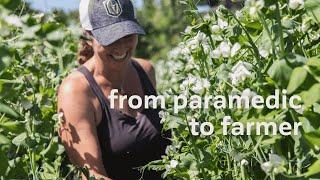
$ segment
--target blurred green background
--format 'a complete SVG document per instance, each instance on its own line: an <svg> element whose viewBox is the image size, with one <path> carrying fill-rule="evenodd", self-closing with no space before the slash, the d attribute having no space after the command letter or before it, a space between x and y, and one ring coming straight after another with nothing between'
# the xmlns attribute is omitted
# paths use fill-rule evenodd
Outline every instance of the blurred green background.
<svg viewBox="0 0 320 180"><path fill-rule="evenodd" d="M184 6L178 2L180 0L159 0L155 1L147 0L135 0L134 5L136 9L136 14L140 24L144 27L147 34L146 36L141 36L136 52L136 57L149 59L155 61L162 59L165 59L168 52L172 47L176 46L179 41L179 33L184 30L185 27L188 23L184 15ZM75 25L80 27L78 19L78 0L70 0L70 3L65 3L65 1L58 0L54 2L45 0L28 0L26 6L26 13L33 11L40 11L54 15L56 20L66 25Z"/></svg>

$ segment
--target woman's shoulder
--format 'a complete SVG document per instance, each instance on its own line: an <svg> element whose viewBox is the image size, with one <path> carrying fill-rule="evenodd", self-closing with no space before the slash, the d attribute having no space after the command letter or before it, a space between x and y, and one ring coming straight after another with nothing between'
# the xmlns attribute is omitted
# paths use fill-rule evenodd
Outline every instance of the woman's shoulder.
<svg viewBox="0 0 320 180"><path fill-rule="evenodd" d="M141 66L147 74L153 85L156 86L155 70L153 65L150 60L148 60L140 58L133 58L133 60L137 61Z"/></svg>
<svg viewBox="0 0 320 180"><path fill-rule="evenodd" d="M140 64L147 73L150 72L154 71L154 68L150 60L148 60L140 58L132 58L135 60Z"/></svg>
<svg viewBox="0 0 320 180"><path fill-rule="evenodd" d="M90 88L87 82L86 83L86 78L78 71L74 70L76 71L72 71L68 76L63 79L58 89L58 94L62 94L61 93L68 95L77 95L85 94L89 93Z"/></svg>

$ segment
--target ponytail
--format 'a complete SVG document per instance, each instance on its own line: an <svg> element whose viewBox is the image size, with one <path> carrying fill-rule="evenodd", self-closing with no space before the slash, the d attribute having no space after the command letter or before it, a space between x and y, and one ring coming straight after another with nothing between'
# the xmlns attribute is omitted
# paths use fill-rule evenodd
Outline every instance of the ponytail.
<svg viewBox="0 0 320 180"><path fill-rule="evenodd" d="M89 41L93 41L91 39L87 37L90 32L86 31L85 31L81 37L79 51L78 49L77 59L78 63L82 65L83 64L91 58L93 57L94 53L93 48L89 43Z"/></svg>

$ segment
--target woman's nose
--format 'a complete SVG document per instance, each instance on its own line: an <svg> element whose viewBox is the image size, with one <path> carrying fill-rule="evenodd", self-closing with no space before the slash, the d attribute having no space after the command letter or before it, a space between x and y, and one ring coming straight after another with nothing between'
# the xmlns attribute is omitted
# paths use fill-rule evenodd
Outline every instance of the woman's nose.
<svg viewBox="0 0 320 180"><path fill-rule="evenodd" d="M130 49L132 43L128 40L130 39L124 38L122 38L120 39L111 45L112 47L112 49L119 51L128 51L126 50Z"/></svg>

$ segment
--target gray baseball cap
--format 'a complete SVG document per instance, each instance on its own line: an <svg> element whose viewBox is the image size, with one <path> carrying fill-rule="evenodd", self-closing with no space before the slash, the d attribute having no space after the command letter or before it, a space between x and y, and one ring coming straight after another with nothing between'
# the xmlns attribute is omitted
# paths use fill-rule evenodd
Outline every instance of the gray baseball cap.
<svg viewBox="0 0 320 180"><path fill-rule="evenodd" d="M135 34L140 34L144 36L145 32L139 24L135 17L134 8L131 0L80 0L79 11L80 19L82 27L86 30L91 31L94 37L101 45L105 46L109 45L118 40L128 35Z"/></svg>

